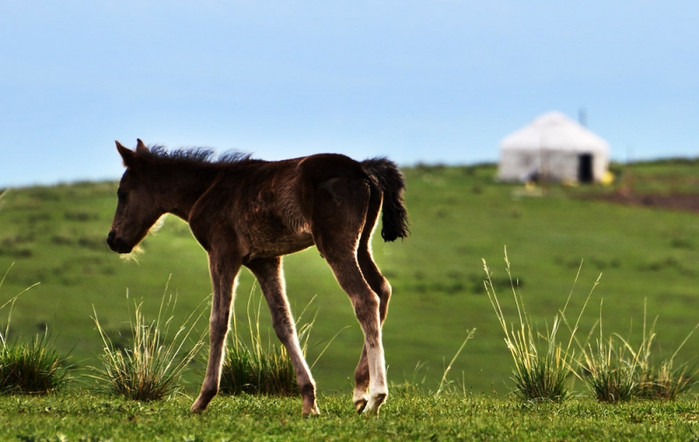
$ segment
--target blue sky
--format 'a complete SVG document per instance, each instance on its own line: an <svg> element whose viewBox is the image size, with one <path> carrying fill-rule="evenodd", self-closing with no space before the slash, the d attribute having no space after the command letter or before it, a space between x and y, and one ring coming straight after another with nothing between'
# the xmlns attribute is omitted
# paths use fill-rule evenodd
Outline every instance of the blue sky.
<svg viewBox="0 0 699 442"><path fill-rule="evenodd" d="M432 0L272 1L0 0L0 187L120 177L122 167L113 142L116 138L132 148L138 136L148 144L214 147L217 151L242 150L264 159L278 159L320 152L342 152L359 159L384 154L402 164L447 162L458 164L497 160L499 140L545 112L558 109L575 119L584 107L589 128L610 142L613 158L620 161L672 156L699 157L699 1L544 1L496 0L482 1Z"/></svg>

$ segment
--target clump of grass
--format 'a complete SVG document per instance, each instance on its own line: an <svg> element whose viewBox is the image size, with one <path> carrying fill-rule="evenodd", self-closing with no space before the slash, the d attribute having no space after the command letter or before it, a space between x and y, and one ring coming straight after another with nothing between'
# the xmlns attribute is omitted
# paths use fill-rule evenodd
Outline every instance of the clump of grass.
<svg viewBox="0 0 699 442"><path fill-rule="evenodd" d="M652 345L656 335L655 328L658 318L655 318L648 332L646 332L647 303L644 299L644 320L642 340L639 350L632 353L634 358L639 360L639 370L636 376L638 387L635 392L635 396L641 398L674 400L680 395L690 390L692 386L698 382L699 370L690 367L688 363L676 364L675 360L680 351L699 327L698 322L676 349L670 358L663 360L657 365L652 362ZM628 348L632 348L624 339L624 345Z"/></svg>
<svg viewBox="0 0 699 442"><path fill-rule="evenodd" d="M287 396L298 394L294 369L283 345L276 345L268 344L267 349L258 342L259 336L254 336L251 340L251 347L249 347L236 338L226 353L222 370L220 389L221 394L237 395L242 393Z"/></svg>
<svg viewBox="0 0 699 442"><path fill-rule="evenodd" d="M64 358L59 357L56 351L50 347L48 329L43 334L35 336L34 340L29 343L7 343L12 314L15 303L20 296L39 283L35 283L1 305L0 310L8 306L8 314L7 321L4 331L0 331L0 393L7 394L43 394L57 390L64 386L67 381L67 372L64 366ZM8 270L0 281L1 288L8 273L12 266Z"/></svg>
<svg viewBox="0 0 699 442"><path fill-rule="evenodd" d="M64 366L64 359L58 356L57 352L49 346L48 332L41 335L37 335L30 344L18 343L9 345L4 342L0 350L0 392L4 394L44 394L59 390L67 383L67 372Z"/></svg>
<svg viewBox="0 0 699 442"><path fill-rule="evenodd" d="M587 376L583 378L599 401L610 402L626 401L635 398L674 400L681 394L687 392L697 381L699 371L685 363L675 367L675 359L678 353L699 326L699 324L689 333L670 358L664 360L656 365L653 361L652 352L656 335L655 330L657 317L648 329L647 324L647 306L644 300L644 317L641 341L637 348L633 347L628 340L615 333L606 340L602 336L602 320L600 307L599 333L596 350L589 344L583 349L580 364Z"/></svg>
<svg viewBox="0 0 699 442"><path fill-rule="evenodd" d="M699 372L696 368L691 368L688 363L681 364L677 367L674 367L674 358L662 361L658 366L650 367L649 370L642 372L639 378L639 386L635 395L640 398L653 399L675 400L679 396L687 392L698 382Z"/></svg>
<svg viewBox="0 0 699 442"><path fill-rule="evenodd" d="M246 310L250 340L249 345L239 338L237 319L233 315L233 331L228 335L231 341L227 347L221 374L220 392L224 394L237 395L242 393L284 396L294 395L298 393L294 368L285 348L281 343L272 343L268 338L266 344L260 328L260 318L262 299L260 298L256 311L253 316L251 305L254 290L254 286L249 296ZM299 341L305 358L311 330L315 321L315 317L310 321L298 327L300 322L313 300L311 300L298 317L297 322ZM329 342L310 367L312 368L335 338L337 334Z"/></svg>
<svg viewBox="0 0 699 442"><path fill-rule="evenodd" d="M93 307L94 315L93 319L104 345L103 352L100 357L102 368L96 368L96 378L105 382L110 392L125 398L144 402L158 400L177 391L179 378L187 366L192 361L203 344L200 336L187 351L184 346L189 343L197 322L202 315L201 310L197 317L194 312L178 327L172 338L168 339L174 316L176 299L167 295L168 288L166 284L156 319L148 322L143 313L142 304L134 302L133 316L130 322L132 344L126 348L116 348L102 326Z"/></svg>
<svg viewBox="0 0 699 442"><path fill-rule="evenodd" d="M572 375L572 367L575 360L575 351L571 348L582 315L593 291L599 282L598 278L582 308L575 324L570 330L570 337L566 346L559 340L559 330L562 323L566 323L565 312L573 293L572 289L562 310L555 315L552 326L541 333L536 330L525 308L524 300L518 290L518 286L512 277L511 267L505 247L505 264L518 316L518 324L508 325L497 296L490 271L485 260L482 261L487 278L484 282L488 296L505 336L505 342L514 362L513 377L517 393L523 400L545 400L562 401L569 396L568 382ZM574 288L580 273L580 267L575 279Z"/></svg>
<svg viewBox="0 0 699 442"><path fill-rule="evenodd" d="M601 402L612 402L625 401L630 399L637 384L634 374L638 367L638 360L627 357L627 347L615 345L614 338L604 339L602 335L602 328L600 319L600 335L594 348L589 342L581 349L581 358L578 362L586 376L580 378L587 384L595 398Z"/></svg>

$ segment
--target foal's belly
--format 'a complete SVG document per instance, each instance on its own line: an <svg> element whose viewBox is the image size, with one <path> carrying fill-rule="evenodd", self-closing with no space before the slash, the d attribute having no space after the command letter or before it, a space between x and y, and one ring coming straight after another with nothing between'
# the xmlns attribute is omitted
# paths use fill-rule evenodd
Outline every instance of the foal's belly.
<svg viewBox="0 0 699 442"><path fill-rule="evenodd" d="M314 243L311 233L302 232L294 235L289 235L279 236L275 238L266 238L262 241L258 236L257 241L251 241L249 248L249 253L245 256L249 260L268 258L290 254L300 251L312 246Z"/></svg>

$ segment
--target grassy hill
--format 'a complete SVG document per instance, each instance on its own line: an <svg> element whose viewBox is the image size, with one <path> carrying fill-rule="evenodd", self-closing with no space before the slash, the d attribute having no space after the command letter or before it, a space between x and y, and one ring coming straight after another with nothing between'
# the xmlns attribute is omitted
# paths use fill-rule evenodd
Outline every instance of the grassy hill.
<svg viewBox="0 0 699 442"><path fill-rule="evenodd" d="M581 259L584 263L569 312L576 314L600 272L604 274L583 320L585 333L599 317L602 299L605 332L616 332L639 342L646 298L650 320L659 315L656 341L660 354L668 357L697 322L699 307L699 217L698 213L605 202L590 195L626 192L699 194L699 162L673 161L633 165L617 169L617 188L543 186L532 190L523 186L495 183L493 166L461 167L419 167L404 169L408 184L406 199L411 221L411 238L386 245L376 236L373 247L377 262L395 288L384 333L390 380L436 386L447 363L472 327L478 330L453 367L452 377L467 390L509 392L511 366L499 326L483 288L482 257L487 260L504 303L510 300L503 259L505 245L530 315L544 327L568 297ZM34 283L40 282L15 303L9 339L26 339L47 326L59 351L71 353L71 361L78 367L93 365L102 343L91 319L93 305L104 328L116 335L127 327L129 304L143 298L146 313L156 312L166 285L178 298L177 310L183 319L210 295L206 255L191 236L186 224L170 215L159 232L144 240L145 253L135 261L123 261L104 244L116 202L116 183L106 182L11 189L0 200L0 274L8 271L0 290L0 304ZM285 258L287 285L293 310L298 313L312 301L307 318L317 314L310 341L309 361L313 361L331 337L340 333L312 370L321 390L348 389L363 340L346 295L339 289L323 259L314 248ZM239 320L244 320L248 298L256 310L260 296L246 270L240 280L236 309ZM681 358L696 361L698 335L686 345ZM3 329L9 312L6 306L0 313ZM263 304L262 326L270 324ZM505 313L516 314L510 302ZM204 373L192 374L197 383Z"/></svg>

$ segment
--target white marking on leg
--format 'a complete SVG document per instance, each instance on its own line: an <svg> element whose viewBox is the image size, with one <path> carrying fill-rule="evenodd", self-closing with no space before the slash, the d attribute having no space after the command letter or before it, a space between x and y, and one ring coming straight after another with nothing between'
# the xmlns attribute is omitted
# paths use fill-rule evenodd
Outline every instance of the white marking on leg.
<svg viewBox="0 0 699 442"><path fill-rule="evenodd" d="M363 412L369 414L378 414L380 406L382 405L388 395L388 390L386 380L385 360L380 331L379 330L378 345L367 347L367 352L370 374L370 381L369 396L367 404Z"/></svg>

